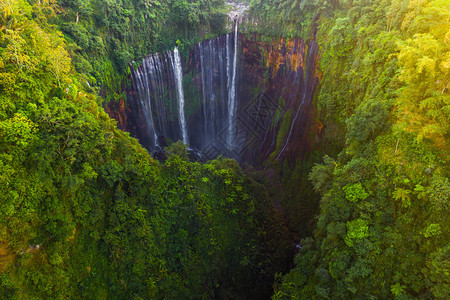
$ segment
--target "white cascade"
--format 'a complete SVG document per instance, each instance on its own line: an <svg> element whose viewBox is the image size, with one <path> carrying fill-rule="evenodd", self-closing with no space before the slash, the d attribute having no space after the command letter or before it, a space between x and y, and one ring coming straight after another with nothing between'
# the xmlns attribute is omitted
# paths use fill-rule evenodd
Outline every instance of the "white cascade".
<svg viewBox="0 0 450 300"><path fill-rule="evenodd" d="M150 91L149 80L148 59L144 59L142 73L140 69L135 71L136 76L136 80L138 92L140 96L141 107L143 107L144 114L146 118L147 122L147 126L149 133L153 135L153 146L157 146L157 139L153 117L151 100Z"/></svg>
<svg viewBox="0 0 450 300"><path fill-rule="evenodd" d="M177 47L175 47L173 53L173 58L172 65L176 84L177 94L179 113L179 119L181 130L183 142L188 145L188 136L186 127L186 123L184 111L184 95L182 83L183 80L182 75L182 68L180 55Z"/></svg>
<svg viewBox="0 0 450 300"><path fill-rule="evenodd" d="M235 25L234 40L234 44L233 65L232 70L231 81L228 81L229 85L228 102L228 128L227 143L232 150L233 146L235 137L234 136L236 128L236 85L237 60L238 31L238 18L236 18ZM227 36L227 49L228 47L228 38ZM227 63L227 72L228 70L228 61Z"/></svg>

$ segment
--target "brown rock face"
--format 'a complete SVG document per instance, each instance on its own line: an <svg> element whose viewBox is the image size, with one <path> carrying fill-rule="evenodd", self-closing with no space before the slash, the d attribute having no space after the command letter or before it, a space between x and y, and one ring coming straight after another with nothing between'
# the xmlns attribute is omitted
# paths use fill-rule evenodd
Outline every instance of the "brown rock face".
<svg viewBox="0 0 450 300"><path fill-rule="evenodd" d="M109 116L117 121L117 125L119 129L130 132L133 130L129 127L128 120L128 116L130 113L130 109L126 102L127 101L123 98L119 98L117 101L113 100L110 101L105 108L106 113L107 112Z"/></svg>
<svg viewBox="0 0 450 300"><path fill-rule="evenodd" d="M263 41L261 36L255 35L242 38L243 50L242 82L239 93L242 97L249 99L255 96L252 91L258 90L258 99L251 100L259 106L257 114L259 121L257 125L263 128L258 137L257 146L247 153L246 160L261 161L276 159L295 158L307 153L311 147L310 134L314 119L313 96L319 85L318 56L318 47L315 41L305 44L302 40L296 39L287 40L282 38L274 38L268 41Z"/></svg>

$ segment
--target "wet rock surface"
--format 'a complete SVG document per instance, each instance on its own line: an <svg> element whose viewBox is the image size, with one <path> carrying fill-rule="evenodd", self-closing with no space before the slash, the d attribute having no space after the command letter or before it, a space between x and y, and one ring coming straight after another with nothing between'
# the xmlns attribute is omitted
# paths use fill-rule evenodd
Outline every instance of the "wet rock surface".
<svg viewBox="0 0 450 300"><path fill-rule="evenodd" d="M185 125L191 151L196 160L216 159L220 155L253 164L267 160L299 157L311 150L310 135L314 112L312 101L319 82L320 75L317 67L318 55L317 43L313 41L306 43L299 39L274 38L268 41L257 34L245 35L233 32L198 44L191 52L187 60L183 62L183 87L185 98ZM157 142L162 139L175 141L183 139L180 123L176 84L170 53L148 55L141 66L132 72L130 79L132 84L126 87L127 102L119 101L109 115L117 120L120 128L126 130L159 159L164 159L163 145ZM231 114L232 88L234 83L235 113ZM233 69L235 52L237 57L235 75Z"/></svg>

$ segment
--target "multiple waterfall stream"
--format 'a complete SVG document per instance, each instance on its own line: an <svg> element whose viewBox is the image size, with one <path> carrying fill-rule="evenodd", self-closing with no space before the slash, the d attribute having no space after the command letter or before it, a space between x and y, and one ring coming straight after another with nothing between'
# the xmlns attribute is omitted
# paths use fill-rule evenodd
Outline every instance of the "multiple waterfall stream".
<svg viewBox="0 0 450 300"><path fill-rule="evenodd" d="M158 151L172 141L182 141L206 160L222 155L242 161L253 161L257 156L261 159L286 157L290 153L302 152L307 137L312 99L318 80L316 71L317 45L314 41L306 45L300 40L287 41L282 39L266 43L239 34L239 23L235 21L232 32L199 43L188 53L177 48L168 52L151 54L144 58L141 65L131 69L131 85L127 90L127 104L129 108L129 115L122 119L127 120L128 130L151 152Z"/></svg>
<svg viewBox="0 0 450 300"><path fill-rule="evenodd" d="M201 103L196 99L190 99L185 103L185 90L189 84L183 81L184 70L180 54L177 46L173 51L152 54L144 58L141 65L132 71L132 85L137 94L137 99L146 125L141 136L145 134L145 146L151 151L160 146L161 142L166 139L180 140L198 150L202 150L209 146L222 149L232 149L234 142L237 102L236 97L238 53L238 22L234 24L234 32L219 37L213 40L206 40L200 43L195 47L192 59L196 61L194 73L190 79L196 90L197 98L201 97ZM186 109L189 105L195 107L201 107L201 115L186 117ZM203 120L201 128L193 124L198 122L198 117Z"/></svg>

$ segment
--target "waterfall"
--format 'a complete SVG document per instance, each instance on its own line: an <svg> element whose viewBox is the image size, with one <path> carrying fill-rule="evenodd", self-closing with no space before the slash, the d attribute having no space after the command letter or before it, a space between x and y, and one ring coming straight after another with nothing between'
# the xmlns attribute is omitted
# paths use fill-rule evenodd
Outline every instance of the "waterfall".
<svg viewBox="0 0 450 300"><path fill-rule="evenodd" d="M182 81L183 83L181 60L179 52L176 46L173 51L173 56L172 65L175 79L176 83L177 95L178 102L179 120L180 125L181 129L183 142L188 145L188 137L187 133L185 116L184 111L184 95Z"/></svg>
<svg viewBox="0 0 450 300"><path fill-rule="evenodd" d="M194 52L192 59L199 62L190 80L197 83L198 93L191 103L200 107L195 116L186 114L185 94L190 96L188 87L183 87L183 73L180 54L178 49L160 54L152 54L143 59L143 64L132 73L133 83L138 94L137 100L142 111L142 116L147 129L140 134L141 140L151 150L155 149L160 138L169 138L173 140L182 139L184 143L189 143L197 149L203 149L213 144L215 148L231 150L232 139L231 132L235 132L236 106L237 56L238 48L236 33L234 40L232 33L199 43ZM187 133L192 131L200 133L189 137Z"/></svg>
<svg viewBox="0 0 450 300"><path fill-rule="evenodd" d="M227 34L226 37L226 54L227 60L226 58L227 63L226 67L227 81L227 91L230 91L231 83L232 78L231 78L230 74L231 64L231 54L230 52L231 50L230 34ZM228 101L229 103L229 98Z"/></svg>
<svg viewBox="0 0 450 300"><path fill-rule="evenodd" d="M226 81L230 75L226 72L231 68L225 68L225 61L223 57L226 53L226 36L220 36L213 40L207 40L198 44L198 57L199 65L196 71L200 80L201 90L202 117L203 125L202 129L203 135L203 140L199 143L202 148L206 147L213 143L216 147L223 148L227 138L228 115L227 111L228 101L228 85Z"/></svg>
<svg viewBox="0 0 450 300"><path fill-rule="evenodd" d="M135 76L135 84L140 97L139 97L142 109L145 116L147 120L146 125L149 132L150 138L154 138L151 142L154 147L157 142L155 127L153 118L151 101L149 81L149 69L148 71L149 60L144 58L143 62L142 69L138 69L134 72Z"/></svg>
<svg viewBox="0 0 450 300"><path fill-rule="evenodd" d="M204 51L203 47L201 43L198 44L199 49L200 65L201 78L202 86L203 106L204 122L204 128L205 140L209 139L208 138L208 127L207 106L207 102L206 83L207 74L206 74L204 58Z"/></svg>
<svg viewBox="0 0 450 300"><path fill-rule="evenodd" d="M132 79L138 93L137 101L142 112L139 118L144 119L144 124L138 126L140 139L150 150L154 150L156 146L163 146L166 142L157 142L162 139L168 138L175 141L180 139L194 147L201 150L211 147L225 151L227 156L236 157L240 149L236 137L237 109L238 37L239 16L235 17L234 32L213 39L200 42L194 50L194 54L186 64L194 62L195 68L186 71L191 85L183 87L183 73L181 59L178 48L168 52L151 54L143 59L142 65L133 72ZM185 96L190 98L189 107L185 105ZM193 88L197 90L192 99ZM197 133L189 137L188 132ZM142 125L147 126L144 130ZM190 113L186 114L188 108Z"/></svg>
<svg viewBox="0 0 450 300"><path fill-rule="evenodd" d="M216 93L214 87L213 82L211 81L209 93L210 93L209 109L210 113L209 118L209 122L211 125L211 135L215 135L215 130L216 108ZM210 77L214 76L214 73L216 69L216 61L217 63L216 55L218 52L215 47L214 42L216 41L212 40L209 43L208 47L209 53L209 57L210 71L212 76Z"/></svg>
<svg viewBox="0 0 450 300"><path fill-rule="evenodd" d="M159 55L152 55L151 58L153 63L152 74L151 78L153 87L155 91L154 96L156 100L155 103L157 108L156 112L158 117L157 120L158 120L159 134L166 136L167 134L167 120L166 111L164 103L164 84L163 65Z"/></svg>
<svg viewBox="0 0 450 300"><path fill-rule="evenodd" d="M129 128L145 147L156 154L171 141L181 140L197 153L201 153L202 159L212 159L221 155L239 160L264 159L270 158L279 159L307 148L297 141L305 141L308 128L313 95L318 82L315 72L318 47L316 42L310 42L307 48L303 41L287 42L281 40L268 49L267 55L271 55L269 63L277 64L277 68L270 66L262 66L259 61L262 42L249 41L246 37L239 35L240 17L236 16L231 32L211 40L205 40L197 44L182 67L181 57L177 48L168 52L151 54L142 60L142 64L131 72L131 87L126 91L131 115L124 120L129 123ZM293 116L281 141L279 138L283 117L289 112ZM245 49L241 52L239 42L241 38ZM260 76L270 76L267 80Z"/></svg>
<svg viewBox="0 0 450 300"><path fill-rule="evenodd" d="M177 48L173 51L161 54L157 53L151 54L143 59L142 64L131 72L131 77L134 90L137 95L128 95L138 103L139 114L135 117L141 120L136 128L139 132L139 139L148 149L152 151L165 144L159 145L159 138L182 139L184 143L188 142L187 127L184 112L184 95L182 85L182 73L180 56Z"/></svg>
<svg viewBox="0 0 450 300"><path fill-rule="evenodd" d="M234 136L236 128L236 78L237 56L238 34L238 19L237 17L235 22L234 41L234 52L232 73L231 77L231 81L229 81L229 92L228 96L229 100L228 105L228 130L227 143L231 150L234 146ZM228 69L228 62L227 67ZM228 43L227 46L228 48Z"/></svg>

